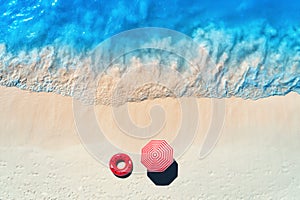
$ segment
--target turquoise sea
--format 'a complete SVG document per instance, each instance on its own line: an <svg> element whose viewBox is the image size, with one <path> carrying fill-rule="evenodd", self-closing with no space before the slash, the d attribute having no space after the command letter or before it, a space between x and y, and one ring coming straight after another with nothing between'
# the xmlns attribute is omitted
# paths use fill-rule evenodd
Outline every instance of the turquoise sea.
<svg viewBox="0 0 300 200"><path fill-rule="evenodd" d="M250 99L256 99L276 95L284 95L290 92L300 93L300 2L293 0L234 0L230 1L218 0L182 1L178 0L170 1L163 0L159 1L135 0L131 1L117 0L106 1L100 0L25 0L2 0L0 6L0 85L18 87L25 90L40 92L54 92L59 94L73 96L74 88L81 75L86 75L85 69L91 62L91 56L99 44L117 34L133 29L147 27L156 27L170 29L189 36L206 51L216 70L211 68L198 74L194 77L201 82L204 76L207 83L204 88L196 81L192 89L186 88L180 95L212 97L228 97L235 96ZM163 58L165 65L171 64L173 60L172 56L167 56ZM184 72L190 70L177 70L188 78L192 73L188 75ZM134 45L134 39L129 39L126 45ZM114 50L108 48L106 54ZM163 41L167 38L154 38ZM120 70L121 75L127 70ZM139 62L143 63L143 57ZM157 52L152 54L162 54Z"/></svg>

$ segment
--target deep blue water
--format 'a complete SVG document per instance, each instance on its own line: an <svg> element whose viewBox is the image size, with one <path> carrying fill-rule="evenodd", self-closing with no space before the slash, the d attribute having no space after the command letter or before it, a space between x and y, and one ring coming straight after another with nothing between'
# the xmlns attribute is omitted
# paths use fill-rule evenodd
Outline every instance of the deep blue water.
<svg viewBox="0 0 300 200"><path fill-rule="evenodd" d="M283 29L286 26L292 24L297 25L300 20L300 2L295 0L232 0L228 1L222 0L209 1L211 0L170 1L163 0L159 1L135 0L131 1L123 0L112 0L108 1L100 0L29 0L2 0L0 8L0 43L5 43L8 49L12 51L17 51L21 49L31 49L35 47L40 47L51 44L61 45L68 44L80 51L84 50L91 49L105 39L122 31L134 28L152 26L170 28L184 33L190 36L196 28L206 26L211 23L218 24L224 24L228 27L237 27L251 22L257 20L264 20L276 27Z"/></svg>

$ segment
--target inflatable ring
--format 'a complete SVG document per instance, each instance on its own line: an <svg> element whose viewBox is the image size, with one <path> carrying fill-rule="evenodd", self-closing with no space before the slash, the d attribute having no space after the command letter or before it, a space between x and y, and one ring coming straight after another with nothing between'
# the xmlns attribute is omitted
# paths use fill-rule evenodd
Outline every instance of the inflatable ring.
<svg viewBox="0 0 300 200"><path fill-rule="evenodd" d="M127 154L119 153L117 154L116 154L111 158L109 163L110 169L114 175L120 178L125 178L131 175L133 168L133 164L131 159ZM120 162L124 162L125 164L126 165L122 168L119 168L118 165Z"/></svg>

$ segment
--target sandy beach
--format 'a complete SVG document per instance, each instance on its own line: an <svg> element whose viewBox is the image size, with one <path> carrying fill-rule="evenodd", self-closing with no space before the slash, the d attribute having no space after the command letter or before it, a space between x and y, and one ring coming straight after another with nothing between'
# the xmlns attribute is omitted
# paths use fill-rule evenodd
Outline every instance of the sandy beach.
<svg viewBox="0 0 300 200"><path fill-rule="evenodd" d="M72 107L72 98L49 93L33 93L15 88L0 87L0 199L297 199L300 193L300 161L299 157L300 137L300 95L295 93L256 100L245 100L238 98L225 99L226 109L224 126L217 144L212 153L202 160L198 159L200 147L204 139L205 133L209 127L211 115L211 99L197 99L197 104L201 107L199 118L200 122L194 142L186 153L177 160L179 167L179 176L169 187L157 187L147 178L146 174L134 174L125 180L114 177L110 170L95 160L83 147L77 134ZM166 122L161 133L155 137L171 139L175 136L167 134L177 130L180 124L180 110L177 100L172 98L164 98L128 104L130 119L142 127L150 123L149 110L153 105L160 104L164 109ZM116 145L129 151L138 152L145 142L138 141L133 144L128 136L124 135L114 123L110 106L96 106L97 119L108 139Z"/></svg>

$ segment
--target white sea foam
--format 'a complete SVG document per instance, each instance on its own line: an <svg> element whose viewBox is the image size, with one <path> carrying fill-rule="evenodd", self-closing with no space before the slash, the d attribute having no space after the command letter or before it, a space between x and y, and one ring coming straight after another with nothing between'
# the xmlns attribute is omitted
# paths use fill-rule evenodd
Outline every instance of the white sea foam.
<svg viewBox="0 0 300 200"><path fill-rule="evenodd" d="M47 46L41 49L34 49L27 52L20 52L16 55L7 51L3 43L0 47L0 84L4 86L12 86L36 92L52 92L63 95L73 96L89 103L111 104L116 87L123 88L120 97L119 102L138 101L150 98L173 96L214 97L218 98L236 96L248 99L255 99L275 95L284 95L292 91L300 93L300 29L296 27L290 27L282 33L264 22L260 22L243 28L228 28L212 25L195 29L193 37L199 44L198 56L193 55L192 59L185 59L190 56L184 53L189 48L183 41L179 41L175 44L182 48L182 55L178 55L171 52L164 52L160 49L172 49L174 45L168 38L161 38L151 41L154 46L159 47L158 50L142 49L126 53L117 58L104 58L110 60L110 66L95 68L95 51L78 54L70 47ZM152 81L139 88L132 87L139 78ZM159 80L166 79L173 83L166 86ZM153 66L151 73L147 66ZM111 53L115 48L107 48Z"/></svg>

